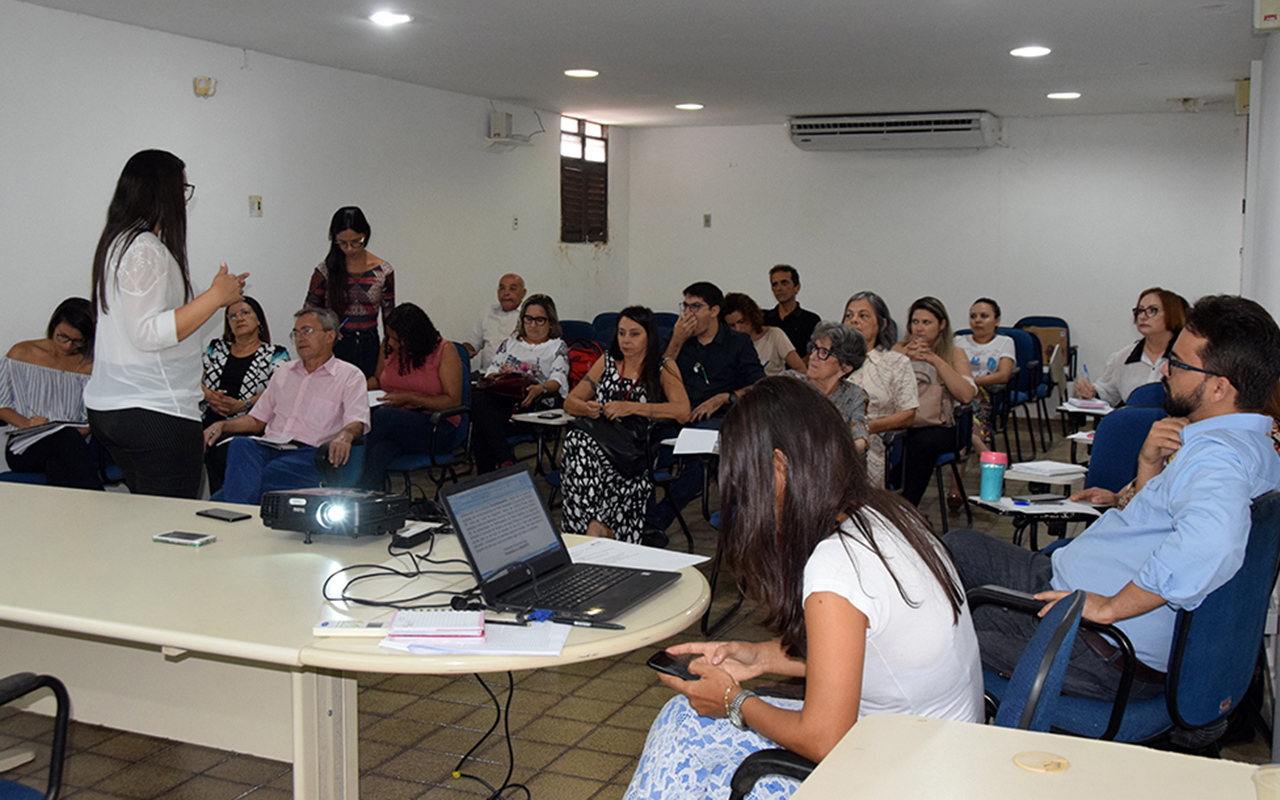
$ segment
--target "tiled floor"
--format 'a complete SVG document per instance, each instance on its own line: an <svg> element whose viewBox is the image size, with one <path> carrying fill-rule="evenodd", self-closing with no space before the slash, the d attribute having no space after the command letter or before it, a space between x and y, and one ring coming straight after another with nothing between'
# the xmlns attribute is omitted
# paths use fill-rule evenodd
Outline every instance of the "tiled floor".
<svg viewBox="0 0 1280 800"><path fill-rule="evenodd" d="M648 650L612 658L543 670L517 672L509 717L515 765L511 780L526 785L536 798L565 800L621 798L643 746L645 734L658 708L672 695L644 664ZM494 704L476 678L360 674L360 785L362 796L376 800L472 798L489 794L479 781L451 776L461 757L476 745L495 719ZM106 798L178 798L217 800L286 798L292 793L289 764L93 726L73 724L63 797L87 800ZM52 725L47 718L0 708L0 750L20 745L35 749L37 760L6 774L38 787L45 776ZM462 770L496 787L503 782L510 762L501 726L478 749ZM1228 757L1259 764L1269 761L1269 746L1258 737L1254 742L1227 750ZM685 516L692 523L698 552L712 554L715 532L701 520L695 504ZM747 613L740 612L726 636L754 640L766 638ZM1006 521L978 511L974 527L1008 537L1012 531ZM483 676L501 704L507 701L506 674ZM922 510L936 526L939 520L936 491L925 497ZM1050 455L1065 460L1068 451L1059 437ZM696 626L670 642L698 639ZM972 469L966 481L976 493L977 469ZM964 524L963 513L951 517L951 525ZM729 601L722 590L717 610ZM517 789L504 796L523 797Z"/></svg>

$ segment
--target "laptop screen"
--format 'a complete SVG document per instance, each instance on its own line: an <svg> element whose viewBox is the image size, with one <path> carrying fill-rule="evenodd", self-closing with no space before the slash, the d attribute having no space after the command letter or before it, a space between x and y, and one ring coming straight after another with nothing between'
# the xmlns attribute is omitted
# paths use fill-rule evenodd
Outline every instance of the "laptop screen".
<svg viewBox="0 0 1280 800"><path fill-rule="evenodd" d="M498 576L513 562L523 561L528 563L550 552L561 549L562 545L552 526L527 470L518 468L507 474L496 473L493 480L482 480L466 485L459 491L448 491L446 497L447 506L454 519L458 534L462 539L483 582ZM517 567L520 577L526 577L526 570Z"/></svg>

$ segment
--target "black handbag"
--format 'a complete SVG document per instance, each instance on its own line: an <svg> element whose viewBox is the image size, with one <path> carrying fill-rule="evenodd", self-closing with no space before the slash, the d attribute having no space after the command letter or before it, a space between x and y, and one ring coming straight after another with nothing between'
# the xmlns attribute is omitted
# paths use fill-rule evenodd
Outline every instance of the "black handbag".
<svg viewBox="0 0 1280 800"><path fill-rule="evenodd" d="M629 416L611 420L603 416L595 418L585 417L575 417L573 426L590 436L600 447L609 461L623 478L634 479L648 472L651 449L649 445L650 422L646 417Z"/></svg>

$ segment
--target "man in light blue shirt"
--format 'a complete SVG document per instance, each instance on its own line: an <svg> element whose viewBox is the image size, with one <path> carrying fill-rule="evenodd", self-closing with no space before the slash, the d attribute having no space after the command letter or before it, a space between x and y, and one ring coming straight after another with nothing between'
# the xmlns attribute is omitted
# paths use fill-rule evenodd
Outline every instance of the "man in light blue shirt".
<svg viewBox="0 0 1280 800"><path fill-rule="evenodd" d="M970 531L956 531L946 539L967 587L992 583L1035 594L1039 600L1054 601L1077 588L1088 591L1084 617L1120 627L1131 638L1140 661L1130 696L1147 698L1162 692L1177 608L1192 610L1236 573L1242 562L1250 526L1250 500L1280 486L1280 459L1270 438L1272 419L1260 413L1280 380L1280 329L1261 305L1236 296L1202 297L1190 311L1164 368L1168 417L1154 424L1140 452L1136 496L1123 510L1110 510L1070 544L1046 557ZM1120 667L1115 648L1099 635L1082 630L1071 657L1064 692L1111 701L1119 685ZM983 607L973 615L986 667L1010 674L1035 626L1026 616Z"/></svg>

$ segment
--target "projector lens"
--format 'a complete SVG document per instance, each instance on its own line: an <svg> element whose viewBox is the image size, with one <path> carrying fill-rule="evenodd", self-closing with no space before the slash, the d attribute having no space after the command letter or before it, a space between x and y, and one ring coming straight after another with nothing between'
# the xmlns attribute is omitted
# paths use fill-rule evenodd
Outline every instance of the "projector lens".
<svg viewBox="0 0 1280 800"><path fill-rule="evenodd" d="M340 524L346 519L347 513L347 509L344 505L326 503L318 510L318 521L326 527L330 527Z"/></svg>

